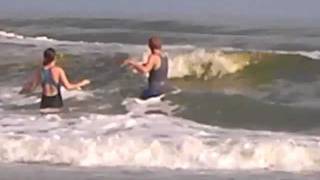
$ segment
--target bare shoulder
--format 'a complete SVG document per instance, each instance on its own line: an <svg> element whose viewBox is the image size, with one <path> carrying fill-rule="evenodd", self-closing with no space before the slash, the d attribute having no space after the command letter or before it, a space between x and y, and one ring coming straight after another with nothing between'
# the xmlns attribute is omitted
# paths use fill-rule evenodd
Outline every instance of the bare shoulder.
<svg viewBox="0 0 320 180"><path fill-rule="evenodd" d="M150 60L155 62L161 59L160 58L158 55L152 54L150 56Z"/></svg>
<svg viewBox="0 0 320 180"><path fill-rule="evenodd" d="M63 72L64 72L63 68L58 66L54 66L53 68L52 66L52 71L56 72L60 72L58 73Z"/></svg>
<svg viewBox="0 0 320 180"><path fill-rule="evenodd" d="M63 68L58 66L54 66L52 69L52 73L56 75L60 75L64 73L64 69Z"/></svg>

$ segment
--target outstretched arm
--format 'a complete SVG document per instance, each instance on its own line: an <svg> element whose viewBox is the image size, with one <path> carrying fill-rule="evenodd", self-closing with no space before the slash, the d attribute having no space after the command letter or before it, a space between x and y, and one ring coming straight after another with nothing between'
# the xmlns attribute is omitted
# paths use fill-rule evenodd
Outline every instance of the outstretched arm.
<svg viewBox="0 0 320 180"><path fill-rule="evenodd" d="M123 65L128 65L132 67L138 71L143 74L147 73L151 71L155 64L155 57L154 57L151 55L150 55L147 62L143 64L141 64L136 61L130 60L131 59L124 61Z"/></svg>
<svg viewBox="0 0 320 180"><path fill-rule="evenodd" d="M40 72L40 70L38 69L33 72L33 73L30 77L30 78L26 80L22 88L19 93L20 94L25 94L30 93L35 90L38 85L39 85L41 77Z"/></svg>
<svg viewBox="0 0 320 180"><path fill-rule="evenodd" d="M90 81L86 79L81 81L78 83L72 84L74 83L70 83L63 69L59 69L59 75L60 73L59 77L60 76L59 80L62 84L67 90L72 90L76 89L81 90L81 87L86 85L90 84Z"/></svg>

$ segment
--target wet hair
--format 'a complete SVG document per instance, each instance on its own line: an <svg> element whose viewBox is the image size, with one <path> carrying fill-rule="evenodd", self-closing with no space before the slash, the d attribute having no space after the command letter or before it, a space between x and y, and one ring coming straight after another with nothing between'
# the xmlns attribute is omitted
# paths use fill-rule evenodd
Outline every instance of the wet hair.
<svg viewBox="0 0 320 180"><path fill-rule="evenodd" d="M149 47L152 52L154 52L154 50L159 49L157 50L161 50L162 46L162 43L160 38L156 36L152 36L154 37L149 38L148 43Z"/></svg>
<svg viewBox="0 0 320 180"><path fill-rule="evenodd" d="M48 65L55 60L56 55L56 51L52 48L49 48L45 50L43 54L43 59L44 57L43 64L44 66Z"/></svg>

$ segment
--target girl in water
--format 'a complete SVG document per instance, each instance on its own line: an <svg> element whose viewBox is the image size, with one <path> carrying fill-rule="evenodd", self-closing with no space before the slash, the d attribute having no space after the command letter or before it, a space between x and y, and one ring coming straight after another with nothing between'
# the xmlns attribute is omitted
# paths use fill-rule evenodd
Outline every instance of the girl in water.
<svg viewBox="0 0 320 180"><path fill-rule="evenodd" d="M20 93L29 93L33 91L41 83L42 90L42 94L40 108L40 112L58 112L63 106L63 102L60 88L62 84L67 90L79 89L83 86L87 85L91 82L86 79L74 84L69 82L68 78L67 78L64 70L60 67L56 65L56 52L53 48L49 48L44 51L43 56L43 64L41 68L36 69L30 81L26 82L23 87Z"/></svg>
<svg viewBox="0 0 320 180"><path fill-rule="evenodd" d="M148 82L148 88L144 90L141 96L139 97L142 99L147 99L151 97L156 97L169 91L170 89L167 82L168 70L168 58L166 54L162 51L162 45L161 41L159 37L151 37L150 39L149 37L148 45L150 49L151 53L148 58L147 62L143 64L131 59L125 60L123 64L125 65L129 65L131 68L135 69L142 74L144 74L149 73Z"/></svg>

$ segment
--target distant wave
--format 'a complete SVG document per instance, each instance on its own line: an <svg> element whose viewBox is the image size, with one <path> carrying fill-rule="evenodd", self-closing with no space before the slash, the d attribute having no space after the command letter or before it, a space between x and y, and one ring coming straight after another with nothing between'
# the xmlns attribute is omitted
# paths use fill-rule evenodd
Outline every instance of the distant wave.
<svg viewBox="0 0 320 180"><path fill-rule="evenodd" d="M83 43L96 45L111 44L121 44L119 43L109 43L95 42L75 41L70 41L58 40L43 36L32 37L20 35L12 32L0 31L0 37L9 38L7 39L27 40L31 40L51 42L54 43L54 42L58 43L59 42L64 43L69 42L67 43L78 44L83 44ZM272 50L264 50L246 49L242 49L231 47L221 47L223 48L218 48L219 50L226 51L242 51L259 52L263 52L279 54L295 54L305 56L314 59L320 59L320 51L306 51L302 50L298 51L292 51ZM191 45L169 45L165 47L169 47L170 49L179 48L197 48Z"/></svg>
<svg viewBox="0 0 320 180"><path fill-rule="evenodd" d="M24 44L41 45L45 44L46 46L50 45L55 46L70 46L70 49L74 49L75 53L76 51L83 52L88 52L92 51L95 52L99 52L114 51L114 50L123 52L126 51L129 53L136 52L141 52L145 50L146 49L146 45L136 45L132 44L112 43L94 42L78 41L74 41L60 40L54 39L44 36L40 36L32 37L16 34L12 32L0 31L0 43L3 42L1 43L19 44L17 45ZM191 45L170 45L166 47L172 50L178 49L192 49L195 47Z"/></svg>
<svg viewBox="0 0 320 180"><path fill-rule="evenodd" d="M167 45L166 49L176 52L171 57L169 73L169 78L181 78L189 76L204 79L209 79L215 77L221 77L228 74L232 74L240 71L254 63L258 63L260 58L261 59L272 56L285 55L296 55L301 56L315 60L320 60L320 51L298 51L266 50L244 49L229 47L216 48L215 50L210 50L189 45ZM57 45L69 45L74 47L83 46L81 50L79 48L75 48L74 52L83 52L91 50L95 52L105 52L107 48L109 51L113 49L123 51L123 52L127 51L129 54L133 52L137 53L146 50L146 45L132 45L117 43L88 42L80 41L67 41L54 39L44 36L34 37L30 37L4 31L0 31L0 42L7 41L9 40L12 43L30 43L34 44L39 43L43 43ZM146 57L146 52L143 56Z"/></svg>
<svg viewBox="0 0 320 180"><path fill-rule="evenodd" d="M57 41L53 39L51 39L45 36L33 37L26 37L22 35L20 35L10 32L0 31L0 36L8 38L19 39L34 39L40 41L50 41L48 42Z"/></svg>

